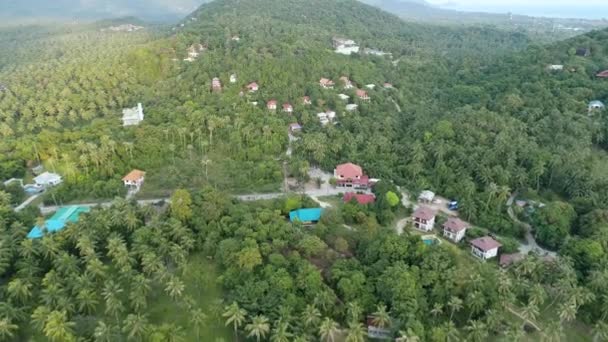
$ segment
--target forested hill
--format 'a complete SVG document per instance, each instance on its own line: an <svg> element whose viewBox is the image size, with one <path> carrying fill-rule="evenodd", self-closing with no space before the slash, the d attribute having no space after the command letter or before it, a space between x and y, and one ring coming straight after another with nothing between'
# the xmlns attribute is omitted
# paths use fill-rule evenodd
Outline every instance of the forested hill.
<svg viewBox="0 0 608 342"><path fill-rule="evenodd" d="M431 53L436 54L449 53L452 57L465 55L474 55L481 58L523 48L529 44L529 39L522 33L509 33L489 28L469 27L453 28L404 22L399 18L370 5L366 5L354 0L333 0L327 1L317 0L303 1L287 0L283 1L265 0L240 1L235 0L219 0L204 5L185 20L185 31L193 35L201 35L202 40L209 43L218 43L228 40L231 35L238 35L253 44L264 44L267 39L279 42L279 46L308 47L319 50L326 50L332 36L347 36L358 41L364 47L372 47L402 55L411 55L417 53ZM192 22L191 17L196 17L198 21Z"/></svg>
<svg viewBox="0 0 608 342"><path fill-rule="evenodd" d="M607 32L596 32L548 47L530 46L527 36L483 28L448 28L402 22L394 16L351 0L218 0L199 9L161 37L148 28L134 32L75 26L73 30L58 30L46 40L44 30L10 29L0 39L0 179L22 178L29 183L38 164L63 176L63 183L44 192L39 199L46 205L100 202L127 195L122 177L134 169L146 171L144 184L133 199L172 197L170 201L140 208L135 202L117 200L111 209L94 208L64 230L51 234L34 204L18 214L10 208L14 198L0 190L0 339L15 341L125 341L228 340L228 329L237 337L279 340L365 340L362 323L370 313L377 325L410 340L522 341L553 340L584 341L593 324L596 341L608 340L608 168L606 112L587 112L587 103L594 98L608 103L608 83L593 74L607 66ZM526 230L509 217L505 203L515 191L524 199L544 203L519 219L531 222L538 243L560 254L556 263L532 255L516 266L500 271L495 262L475 262L466 242L428 245L408 229L397 235L394 225L411 214L399 205L402 191L414 196L426 188L459 201L459 216L471 223L467 239L493 234L503 243L499 253L515 253ZM292 209L318 207L313 199L299 195L304 183L316 190L309 172L313 166L330 173L341 162L359 163L370 177L382 179L374 187L376 202L366 207L334 197L317 225L308 228L286 219ZM332 50L332 36L351 38L362 46L393 53L389 55L337 54ZM273 201L237 202L234 195L280 192L286 182L294 192ZM123 127L121 111L141 103L146 116L138 125ZM26 234L37 223L45 234L41 240L27 239ZM269 100L292 105L293 112L268 109ZM288 126L297 122L303 126L296 139L289 139ZM320 88L320 78L332 78L335 89ZM334 121L321 124L319 114L335 113ZM21 203L22 187L6 187ZM589 47L590 57L576 56L576 48ZM346 90L340 78L348 76L354 87ZM563 70L547 71L548 64L564 64ZM246 86L255 80L260 90L249 92ZM539 332L524 337L536 325Z"/></svg>

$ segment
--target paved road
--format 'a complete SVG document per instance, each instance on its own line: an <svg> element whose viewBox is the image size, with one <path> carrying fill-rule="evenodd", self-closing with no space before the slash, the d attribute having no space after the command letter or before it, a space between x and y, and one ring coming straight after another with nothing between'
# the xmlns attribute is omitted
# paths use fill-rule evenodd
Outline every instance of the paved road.
<svg viewBox="0 0 608 342"><path fill-rule="evenodd" d="M523 254L528 254L532 251L535 251L541 255L546 255L551 257L555 257L556 253L552 251L547 250L539 246L536 241L532 233L532 228L530 224L520 221L516 216L513 211L512 205L514 201L517 194L515 193L509 198L507 202L508 208L507 207L508 214L512 221L524 227L526 231L525 235L526 243L524 244L520 244L520 252Z"/></svg>
<svg viewBox="0 0 608 342"><path fill-rule="evenodd" d="M112 205L115 201L108 201L106 202L90 203L86 203L70 204L74 205L86 207L108 207ZM156 199L138 200L137 203L142 206L152 204L158 203L163 201L168 202L170 201L169 198L160 198ZM41 214L46 215L54 212L63 206L40 206Z"/></svg>
<svg viewBox="0 0 608 342"><path fill-rule="evenodd" d="M42 194L37 194L30 197L25 201L15 208L15 212L19 212L25 208L40 196Z"/></svg>

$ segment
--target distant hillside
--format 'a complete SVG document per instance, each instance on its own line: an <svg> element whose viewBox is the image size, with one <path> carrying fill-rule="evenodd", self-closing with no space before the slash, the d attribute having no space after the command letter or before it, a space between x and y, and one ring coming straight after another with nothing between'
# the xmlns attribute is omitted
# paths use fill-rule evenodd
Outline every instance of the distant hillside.
<svg viewBox="0 0 608 342"><path fill-rule="evenodd" d="M229 39L231 35L239 35L247 41L255 40L258 45L270 38L296 43L303 42L310 46L328 48L331 37L337 35L346 35L356 40L364 47L383 49L398 55L408 55L431 52L437 54L449 53L453 57L460 55L475 55L481 58L507 51L522 49L528 45L529 40L524 34L502 31L486 27L449 27L406 22L395 15L369 5L353 0L335 0L331 1L319 0L298 1L254 0L249 1L228 0L213 2L203 5L183 22L184 27L180 29L209 43L217 42L218 36L223 41ZM272 29L277 25L283 29ZM192 21L193 16L199 20Z"/></svg>
<svg viewBox="0 0 608 342"><path fill-rule="evenodd" d="M192 11L199 5L209 0L89 0L85 1L79 0L3 0L0 10L0 17L13 20L35 18L92 19L134 16L145 19L156 20L175 20Z"/></svg>
<svg viewBox="0 0 608 342"><path fill-rule="evenodd" d="M549 18L540 18L517 14L505 13L467 12L442 8L434 6L423 0L359 0L364 3L376 6L407 20L448 24L463 24L467 25L478 24L494 25L500 28L515 30L525 30L537 34L552 34L556 40L574 36L587 31L608 26L608 22L600 20Z"/></svg>

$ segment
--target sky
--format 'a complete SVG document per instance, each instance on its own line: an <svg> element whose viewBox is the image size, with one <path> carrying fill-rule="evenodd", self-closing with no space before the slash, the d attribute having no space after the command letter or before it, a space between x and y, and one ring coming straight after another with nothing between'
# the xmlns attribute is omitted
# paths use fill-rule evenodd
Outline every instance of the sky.
<svg viewBox="0 0 608 342"><path fill-rule="evenodd" d="M608 18L608 0L426 0L428 2L442 7L463 10L497 12L503 13L508 12L537 16L593 18L597 19L604 18Z"/></svg>

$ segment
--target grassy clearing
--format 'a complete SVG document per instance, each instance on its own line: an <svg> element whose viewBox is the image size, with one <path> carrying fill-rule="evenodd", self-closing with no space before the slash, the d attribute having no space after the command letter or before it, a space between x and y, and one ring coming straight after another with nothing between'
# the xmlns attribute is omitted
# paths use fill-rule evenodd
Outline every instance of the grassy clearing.
<svg viewBox="0 0 608 342"><path fill-rule="evenodd" d="M222 325L218 326L212 322L211 315L211 308L214 301L222 298L221 290L217 285L217 271L213 262L201 254L197 254L190 257L187 267L187 274L182 277L186 287L185 293L194 299L195 305L206 313L209 318L209 323L200 331L200 340L197 340L195 329L190 324L190 318L191 314L176 304L173 300L163 293L161 293L162 289L157 289L158 292L151 302L149 313L151 323L170 322L183 327L184 331L185 341L207 341L224 340L229 341L232 337L231 332Z"/></svg>

